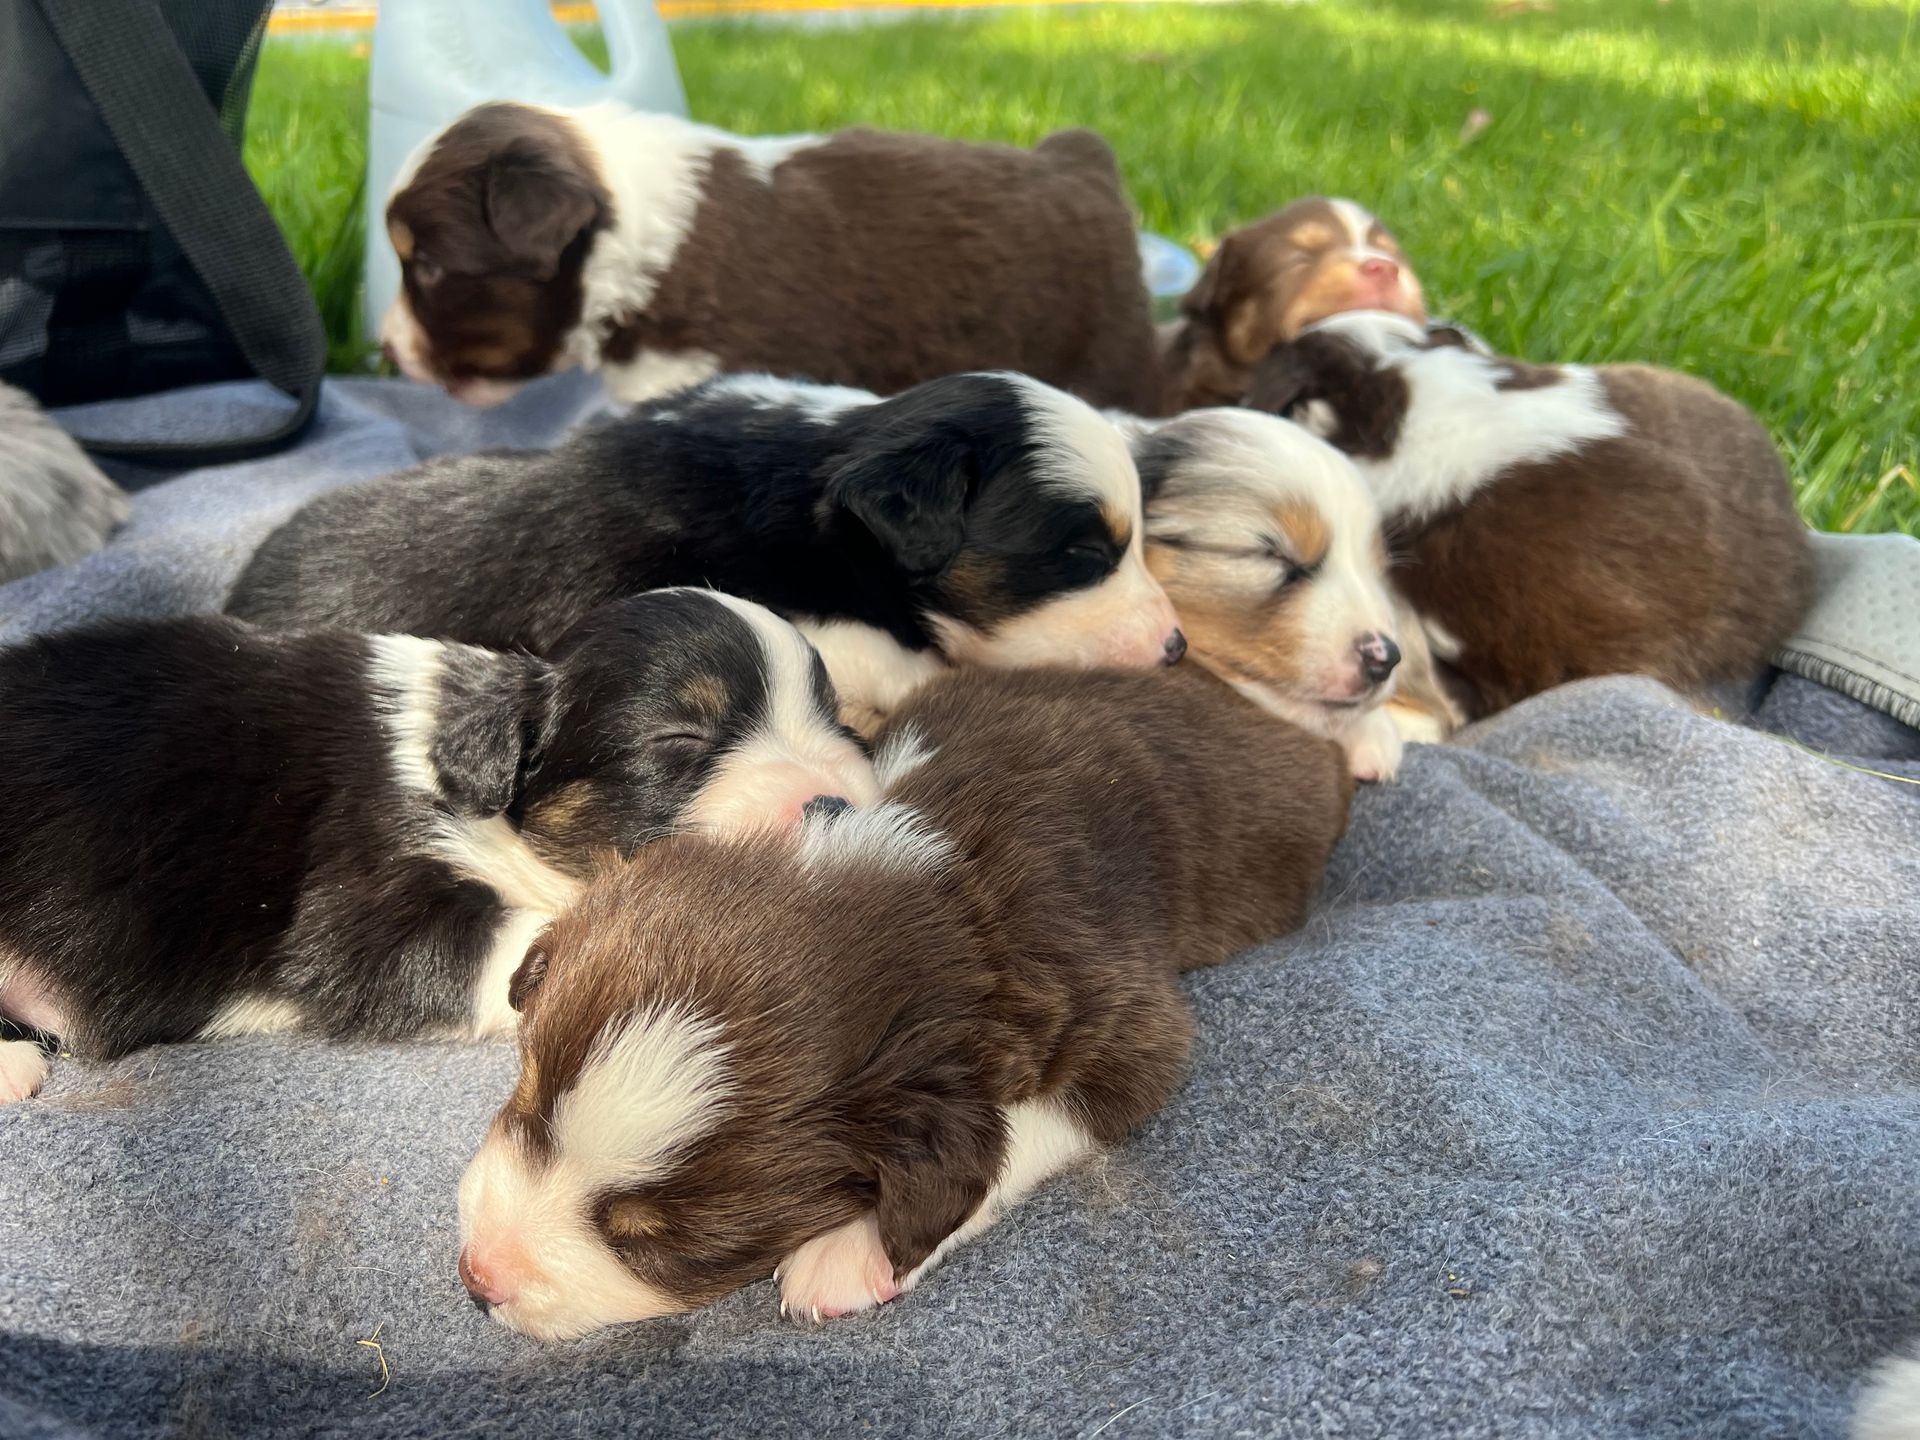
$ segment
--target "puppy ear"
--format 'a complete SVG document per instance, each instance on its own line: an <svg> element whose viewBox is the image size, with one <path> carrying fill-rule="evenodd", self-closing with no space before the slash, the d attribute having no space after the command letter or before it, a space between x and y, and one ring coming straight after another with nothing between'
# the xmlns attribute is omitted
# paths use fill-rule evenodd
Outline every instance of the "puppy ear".
<svg viewBox="0 0 1920 1440"><path fill-rule="evenodd" d="M958 553L964 538L966 504L977 478L977 465L972 446L962 437L937 433L909 441L858 450L830 473L825 490L827 500L853 514L902 568L915 575L931 574L945 567Z"/></svg>
<svg viewBox="0 0 1920 1440"><path fill-rule="evenodd" d="M458 813L480 818L503 814L513 806L552 738L557 712L555 677L547 663L527 657L507 657L451 650L444 664L429 756L444 800Z"/></svg>
<svg viewBox="0 0 1920 1440"><path fill-rule="evenodd" d="M1245 406L1285 416L1298 404L1315 397L1318 378L1316 368L1297 343L1287 342L1274 347L1255 368L1243 402Z"/></svg>
<svg viewBox="0 0 1920 1440"><path fill-rule="evenodd" d="M487 225L504 248L518 261L531 267L539 279L552 278L564 250L602 214L602 200L596 185L567 157L548 147L525 141L507 147L490 162L485 177L484 208Z"/></svg>
<svg viewBox="0 0 1920 1440"><path fill-rule="evenodd" d="M508 1004L517 1013L523 1013L534 994L546 977L549 960L547 945L547 932L543 930L531 943L522 961L511 978L508 991Z"/></svg>
<svg viewBox="0 0 1920 1440"><path fill-rule="evenodd" d="M1002 1168L1007 1141L1000 1108L981 1097L981 1077L968 1066L927 1056L942 1045L941 1026L926 1025L895 1038L868 1067L873 1080L870 1103L854 1111L864 1117L856 1147L861 1156L859 1167L871 1183L880 1237L898 1278L918 1266L981 1205Z"/></svg>
<svg viewBox="0 0 1920 1440"><path fill-rule="evenodd" d="M1243 366L1254 364L1277 337L1264 322L1263 297L1257 284L1253 258L1258 241L1234 232L1225 237L1196 284L1181 303L1184 313L1209 325L1223 354L1233 363Z"/></svg>
<svg viewBox="0 0 1920 1440"><path fill-rule="evenodd" d="M1219 321L1221 309L1239 287L1241 273L1244 267L1244 242L1233 232L1222 239L1196 282L1181 300L1181 312L1191 319Z"/></svg>

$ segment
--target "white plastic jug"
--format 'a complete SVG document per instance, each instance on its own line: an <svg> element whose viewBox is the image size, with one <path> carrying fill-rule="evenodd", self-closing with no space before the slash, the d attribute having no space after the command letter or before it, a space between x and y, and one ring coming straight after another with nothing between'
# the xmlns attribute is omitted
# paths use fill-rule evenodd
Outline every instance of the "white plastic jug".
<svg viewBox="0 0 1920 1440"><path fill-rule="evenodd" d="M380 0L373 44L368 168L365 195L365 332L371 342L399 286L399 267L384 226L384 210L395 176L418 145L472 106L497 99L573 107L615 98L642 110L686 114L686 100L666 31L651 0L596 0L599 19L608 46L609 72L600 72L580 51L552 13L548 0Z"/></svg>

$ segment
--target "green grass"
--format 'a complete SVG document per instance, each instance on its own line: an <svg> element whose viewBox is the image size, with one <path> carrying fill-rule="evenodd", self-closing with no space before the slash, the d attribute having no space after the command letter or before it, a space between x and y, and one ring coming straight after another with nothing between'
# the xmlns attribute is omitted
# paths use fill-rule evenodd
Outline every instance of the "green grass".
<svg viewBox="0 0 1920 1440"><path fill-rule="evenodd" d="M1806 518L1825 529L1920 531L1920 43L1920 0L1558 0L1551 10L1500 14L1485 0L1325 0L1309 5L1037 11L835 30L679 26L673 39L696 117L739 131L813 130L858 123L1026 143L1062 125L1091 124L1113 141L1147 226L1197 245L1308 190L1348 193L1380 210L1411 249L1436 312L1466 321L1499 348L1541 360L1645 359L1706 375L1766 418L1794 467ZM358 362L356 182L363 149L365 59L342 46L290 41L267 47L257 85L247 156L318 290L342 366ZM1463 141L1462 124L1478 108L1492 123Z"/></svg>

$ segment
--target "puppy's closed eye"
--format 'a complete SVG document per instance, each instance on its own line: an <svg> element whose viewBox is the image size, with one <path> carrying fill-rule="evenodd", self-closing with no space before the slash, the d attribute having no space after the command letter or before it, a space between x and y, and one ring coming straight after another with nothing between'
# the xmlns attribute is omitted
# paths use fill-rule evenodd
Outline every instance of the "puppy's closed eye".
<svg viewBox="0 0 1920 1440"><path fill-rule="evenodd" d="M665 729L649 735L645 743L651 747L673 750L709 749L717 743L716 737L709 732L688 727L673 729Z"/></svg>

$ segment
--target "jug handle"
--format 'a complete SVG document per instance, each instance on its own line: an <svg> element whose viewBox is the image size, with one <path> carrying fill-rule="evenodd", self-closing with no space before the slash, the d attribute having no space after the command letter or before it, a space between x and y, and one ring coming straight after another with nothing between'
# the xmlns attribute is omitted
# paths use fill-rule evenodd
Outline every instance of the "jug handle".
<svg viewBox="0 0 1920 1440"><path fill-rule="evenodd" d="M600 26L608 47L608 75L610 81L618 82L628 79L641 62L643 43L636 15L637 5L634 0L599 0L595 7ZM654 0L640 0L651 8Z"/></svg>

